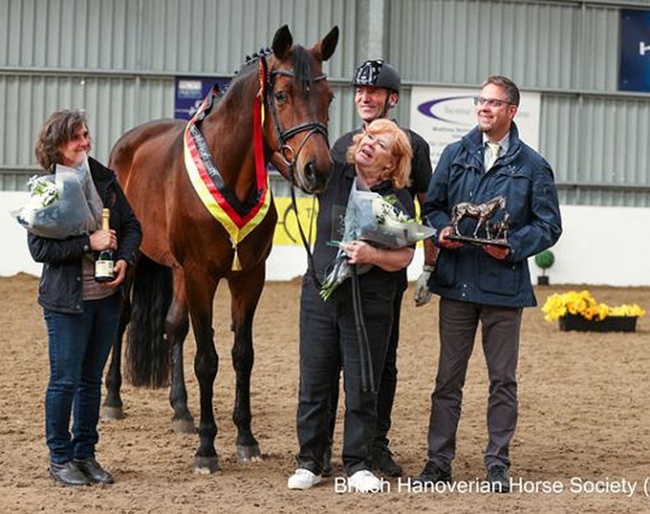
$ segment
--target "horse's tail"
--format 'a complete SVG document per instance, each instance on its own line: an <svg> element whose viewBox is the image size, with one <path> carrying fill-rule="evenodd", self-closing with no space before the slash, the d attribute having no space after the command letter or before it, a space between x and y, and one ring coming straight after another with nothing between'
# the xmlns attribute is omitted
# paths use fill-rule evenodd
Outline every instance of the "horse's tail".
<svg viewBox="0 0 650 514"><path fill-rule="evenodd" d="M165 321L173 294L173 285L171 269L156 263L142 254L135 268L132 298L132 313L127 341L126 356L127 376L132 384L139 387L160 388L169 384L170 350L165 335Z"/></svg>

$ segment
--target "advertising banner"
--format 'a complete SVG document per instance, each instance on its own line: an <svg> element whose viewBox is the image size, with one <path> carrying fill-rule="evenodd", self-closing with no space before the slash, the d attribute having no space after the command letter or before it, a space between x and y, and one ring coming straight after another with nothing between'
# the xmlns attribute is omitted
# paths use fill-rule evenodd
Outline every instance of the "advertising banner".
<svg viewBox="0 0 650 514"><path fill-rule="evenodd" d="M473 102L474 97L478 94L478 89L471 88L413 87L411 95L410 128L421 135L430 145L432 165L434 169L445 146L461 138L476 125L476 109ZM530 146L537 150L539 146L539 134L541 97L539 93L521 92L521 99L519 109L515 121L519 129L521 139Z"/></svg>
<svg viewBox="0 0 650 514"><path fill-rule="evenodd" d="M278 219L274 235L273 245L291 245L302 246L298 225L298 218L304 232L308 238L311 233L311 243L315 242L316 232L316 222L318 203L316 199L312 197L300 197L296 198L296 202L298 211L298 217L293 209L291 199L287 197L274 197L274 201L278 215Z"/></svg>
<svg viewBox="0 0 650 514"><path fill-rule="evenodd" d="M176 77L175 86L175 95L174 118L189 120L196 111L215 83L222 90L226 88L230 82L230 78L220 77Z"/></svg>
<svg viewBox="0 0 650 514"><path fill-rule="evenodd" d="M620 44L619 90L626 91L650 92L650 11L621 9L620 14Z"/></svg>

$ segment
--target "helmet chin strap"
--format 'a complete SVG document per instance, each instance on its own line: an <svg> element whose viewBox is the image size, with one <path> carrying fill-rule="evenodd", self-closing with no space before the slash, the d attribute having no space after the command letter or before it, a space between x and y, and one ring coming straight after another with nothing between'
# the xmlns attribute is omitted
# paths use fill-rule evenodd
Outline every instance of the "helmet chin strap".
<svg viewBox="0 0 650 514"><path fill-rule="evenodd" d="M385 101L384 107L381 115L380 118L388 118L388 114L389 110L393 107L390 102L390 100L392 92L389 89L388 93L389 93Z"/></svg>

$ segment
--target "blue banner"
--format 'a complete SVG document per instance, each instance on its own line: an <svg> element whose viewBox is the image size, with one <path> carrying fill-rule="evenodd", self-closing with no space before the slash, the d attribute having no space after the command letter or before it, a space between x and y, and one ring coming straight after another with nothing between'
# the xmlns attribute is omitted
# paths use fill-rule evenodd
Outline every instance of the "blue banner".
<svg viewBox="0 0 650 514"><path fill-rule="evenodd" d="M200 105L211 89L214 84L217 84L220 90L224 90L230 82L230 78L221 77L217 78L211 77L207 78L195 77L177 77L175 83L175 99L174 118L189 120L197 110Z"/></svg>
<svg viewBox="0 0 650 514"><path fill-rule="evenodd" d="M619 90L627 91L650 92L650 11L622 9L620 17L620 57L619 80Z"/></svg>

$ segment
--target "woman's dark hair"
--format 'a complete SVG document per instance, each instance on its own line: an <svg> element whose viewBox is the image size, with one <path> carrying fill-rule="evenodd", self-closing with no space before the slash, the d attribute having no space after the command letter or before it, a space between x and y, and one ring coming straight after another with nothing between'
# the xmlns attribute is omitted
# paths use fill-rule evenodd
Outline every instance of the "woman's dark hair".
<svg viewBox="0 0 650 514"><path fill-rule="evenodd" d="M44 170L50 170L54 164L61 162L61 156L60 151L61 147L73 139L80 128L88 126L86 113L82 110L73 110L66 109L53 112L45 122L40 131L35 146L35 158Z"/></svg>

